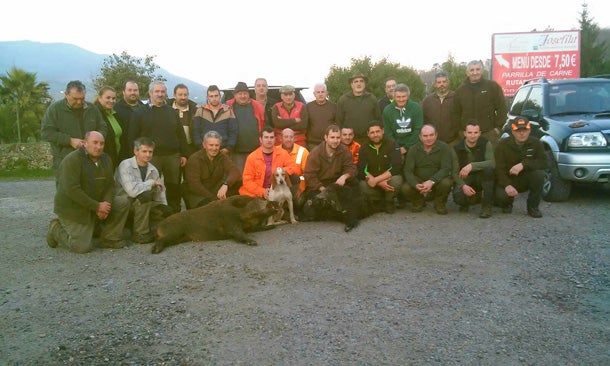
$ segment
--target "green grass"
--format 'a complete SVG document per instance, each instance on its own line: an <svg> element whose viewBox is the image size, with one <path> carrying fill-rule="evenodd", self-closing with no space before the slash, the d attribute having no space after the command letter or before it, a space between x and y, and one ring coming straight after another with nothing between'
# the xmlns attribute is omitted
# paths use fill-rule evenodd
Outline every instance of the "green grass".
<svg viewBox="0 0 610 366"><path fill-rule="evenodd" d="M17 169L13 170L0 170L0 180L43 180L50 179L54 178L55 172L51 169Z"/></svg>

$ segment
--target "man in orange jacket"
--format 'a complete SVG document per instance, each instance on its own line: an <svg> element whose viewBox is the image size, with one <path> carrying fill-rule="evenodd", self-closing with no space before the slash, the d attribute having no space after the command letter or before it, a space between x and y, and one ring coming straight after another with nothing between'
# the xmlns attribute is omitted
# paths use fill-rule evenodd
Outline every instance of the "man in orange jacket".
<svg viewBox="0 0 610 366"><path fill-rule="evenodd" d="M275 134L272 128L267 126L260 132L260 147L249 154L246 160L243 172L242 181L242 186L239 190L239 195L244 195L260 197L267 199L271 185L272 173L278 167L284 168L287 174L289 174L292 184L299 184L298 168L287 151L280 146L274 146L275 140Z"/></svg>

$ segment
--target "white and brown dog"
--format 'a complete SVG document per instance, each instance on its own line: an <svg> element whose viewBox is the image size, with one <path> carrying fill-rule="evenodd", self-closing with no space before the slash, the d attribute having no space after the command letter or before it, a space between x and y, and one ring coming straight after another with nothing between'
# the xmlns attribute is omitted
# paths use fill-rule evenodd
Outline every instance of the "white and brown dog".
<svg viewBox="0 0 610 366"><path fill-rule="evenodd" d="M297 222L294 215L294 209L291 188L291 182L286 171L283 168L279 167L272 173L271 183L271 187L269 191L268 200L278 202L280 207L279 212L274 215L269 217L267 224L270 225L275 225L285 223L287 222L283 219L285 203L287 204L290 217L290 222L293 224Z"/></svg>

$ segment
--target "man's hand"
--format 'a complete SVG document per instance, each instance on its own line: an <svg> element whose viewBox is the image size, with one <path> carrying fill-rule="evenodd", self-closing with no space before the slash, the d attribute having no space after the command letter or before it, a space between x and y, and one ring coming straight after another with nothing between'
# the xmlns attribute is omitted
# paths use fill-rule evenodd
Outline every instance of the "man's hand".
<svg viewBox="0 0 610 366"><path fill-rule="evenodd" d="M465 195L469 197L470 197L476 194L476 191L470 186L465 184L462 186L462 190Z"/></svg>
<svg viewBox="0 0 610 366"><path fill-rule="evenodd" d="M263 196L264 199L268 200L269 196L270 188L265 188Z"/></svg>
<svg viewBox="0 0 610 366"><path fill-rule="evenodd" d="M337 179L335 183L340 186L344 186L346 182L346 181L349 177L349 175L345 174L343 175L342 175Z"/></svg>
<svg viewBox="0 0 610 366"><path fill-rule="evenodd" d="M223 184L220 188L217 193L217 197L219 200L223 200L227 198L226 194L228 190L228 186L225 184Z"/></svg>
<svg viewBox="0 0 610 366"><path fill-rule="evenodd" d="M98 207L96 214L100 219L106 219L109 214L111 210L111 204L108 202L102 201L104 202L99 202Z"/></svg>
<svg viewBox="0 0 610 366"><path fill-rule="evenodd" d="M229 150L226 148L222 148L220 151L222 154L228 156L229 154Z"/></svg>
<svg viewBox="0 0 610 366"><path fill-rule="evenodd" d="M472 164L469 163L460 170L459 174L461 178L466 178L472 170Z"/></svg>
<svg viewBox="0 0 610 366"><path fill-rule="evenodd" d="M180 157L180 167L184 167L186 165L187 159L186 157Z"/></svg>
<svg viewBox="0 0 610 366"><path fill-rule="evenodd" d="M515 165L509 170L509 174L512 175L518 175L523 171L524 167L522 163L519 163Z"/></svg>
<svg viewBox="0 0 610 366"><path fill-rule="evenodd" d="M154 189L152 189L154 192L155 188L160 192L164 190L164 185L160 182L154 182L152 188Z"/></svg>
<svg viewBox="0 0 610 366"><path fill-rule="evenodd" d="M517 189L511 185L509 185L505 187L505 191L508 196L511 197L515 197L519 194L518 193Z"/></svg>
<svg viewBox="0 0 610 366"><path fill-rule="evenodd" d="M394 187L389 184L389 178L378 183L377 186L383 189L384 191L393 192L395 191Z"/></svg>
<svg viewBox="0 0 610 366"><path fill-rule="evenodd" d="M70 138L70 144L74 149L78 149L80 147L84 145L84 140L76 138Z"/></svg>

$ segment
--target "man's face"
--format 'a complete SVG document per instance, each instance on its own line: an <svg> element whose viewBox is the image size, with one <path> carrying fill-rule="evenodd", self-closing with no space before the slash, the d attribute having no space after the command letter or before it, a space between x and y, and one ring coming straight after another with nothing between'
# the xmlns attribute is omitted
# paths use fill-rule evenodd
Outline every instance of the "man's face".
<svg viewBox="0 0 610 366"><path fill-rule="evenodd" d="M283 131L282 134L282 147L286 149L292 149L294 145L294 132L292 131Z"/></svg>
<svg viewBox="0 0 610 366"><path fill-rule="evenodd" d="M188 89L184 88L178 88L175 93L174 95L175 101L178 106L184 107L188 105L189 93Z"/></svg>
<svg viewBox="0 0 610 366"><path fill-rule="evenodd" d="M261 146L266 150L270 150L273 148L275 141L275 136L273 132L269 132L263 131L261 136L259 140L260 140Z"/></svg>
<svg viewBox="0 0 610 366"><path fill-rule="evenodd" d="M315 99L318 104L324 104L327 100L328 93L326 89L322 87L315 87L313 92Z"/></svg>
<svg viewBox="0 0 610 366"><path fill-rule="evenodd" d="M132 82L127 82L123 91L123 97L125 101L129 104L136 104L139 99L139 88L137 84L137 83Z"/></svg>
<svg viewBox="0 0 610 366"><path fill-rule="evenodd" d="M330 148L334 150L335 149L341 144L341 132L337 131L329 131L324 137L326 143Z"/></svg>
<svg viewBox="0 0 610 366"><path fill-rule="evenodd" d="M351 81L351 88L354 95L360 95L364 92L365 88L365 82L364 78L360 77L358 77Z"/></svg>
<svg viewBox="0 0 610 366"><path fill-rule="evenodd" d="M435 143L437 139L437 135L435 129L432 127L428 126L424 126L421 131L420 134L420 140L421 140L424 147L428 148L432 147Z"/></svg>
<svg viewBox="0 0 610 366"><path fill-rule="evenodd" d="M394 94L394 100L396 104L396 106L400 108L404 108L407 104L409 96L409 93L405 91L396 91Z"/></svg>
<svg viewBox="0 0 610 366"><path fill-rule="evenodd" d="M85 149L89 156L95 158L99 158L102 154L104 150L105 141L103 135L97 132L91 132L87 139L85 139L84 145Z"/></svg>
<svg viewBox="0 0 610 366"><path fill-rule="evenodd" d="M165 85L159 84L155 84L152 89L149 93L150 101L153 105L157 106L161 106L165 101L167 96L167 91Z"/></svg>
<svg viewBox="0 0 610 366"><path fill-rule="evenodd" d="M134 149L134 155L136 159L137 164L140 166L144 166L148 164L152 158L154 149L153 147L145 145L141 145L139 149Z"/></svg>
<svg viewBox="0 0 610 366"><path fill-rule="evenodd" d="M234 94L236 103L237 103L240 105L244 105L248 104L249 100L250 100L249 93L248 91L240 91Z"/></svg>
<svg viewBox="0 0 610 366"><path fill-rule="evenodd" d="M283 103L287 105L291 105L294 103L295 97L295 93L293 92L289 93L281 93L281 96L280 94Z"/></svg>
<svg viewBox="0 0 610 366"><path fill-rule="evenodd" d="M354 137L354 134L353 129L349 128L342 128L340 134L340 142L344 144L349 146L353 141Z"/></svg>
<svg viewBox="0 0 610 366"><path fill-rule="evenodd" d="M377 126L370 126L367 132L367 135L370 141L374 144L379 144L382 140L384 135L384 131L381 127Z"/></svg>
<svg viewBox="0 0 610 366"><path fill-rule="evenodd" d="M473 146L477 143L478 140L481 135L481 131L479 126L467 125L465 130L464 132L464 136L468 145Z"/></svg>
<svg viewBox="0 0 610 366"><path fill-rule="evenodd" d="M73 88L72 87L65 95L67 103L72 109L82 109L84 105L85 101L85 92L83 91L78 91L77 89Z"/></svg>
<svg viewBox="0 0 610 366"><path fill-rule="evenodd" d="M471 83L479 82L481 79L483 70L482 69L480 64L474 64L470 66L469 66L466 72L468 78Z"/></svg>
<svg viewBox="0 0 610 366"><path fill-rule="evenodd" d="M208 102L210 105L215 107L219 105L220 103L220 92L217 90L213 90L215 91L209 91L207 94L207 98Z"/></svg>
<svg viewBox="0 0 610 366"><path fill-rule="evenodd" d="M385 91L387 96L391 99L393 99L394 95L394 90L396 86L396 81L394 80L387 80L385 84Z"/></svg>
<svg viewBox="0 0 610 366"><path fill-rule="evenodd" d="M266 81L264 80L257 80L255 84L255 94L258 96L266 96L268 91L268 86Z"/></svg>
<svg viewBox="0 0 610 366"><path fill-rule="evenodd" d="M208 158L212 159L216 157L219 153L221 144L219 139L218 138L208 137L203 143L203 148L206 152Z"/></svg>
<svg viewBox="0 0 610 366"><path fill-rule="evenodd" d="M434 85L436 89L439 94L446 94L448 90L449 86L449 82L448 78L444 77L437 77L435 81L435 85Z"/></svg>
<svg viewBox="0 0 610 366"><path fill-rule="evenodd" d="M518 144L522 144L526 142L529 137L531 130L529 129L519 129L517 130L512 130L512 135L514 136L515 140Z"/></svg>

